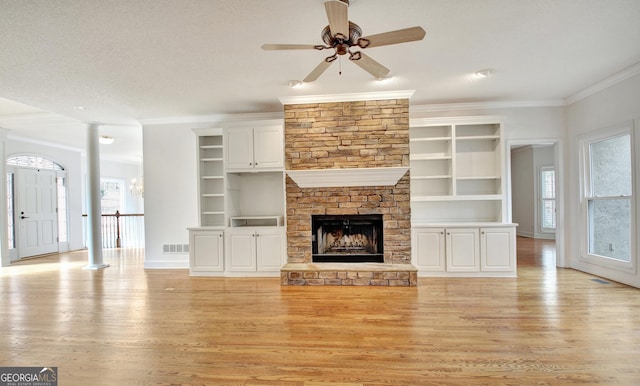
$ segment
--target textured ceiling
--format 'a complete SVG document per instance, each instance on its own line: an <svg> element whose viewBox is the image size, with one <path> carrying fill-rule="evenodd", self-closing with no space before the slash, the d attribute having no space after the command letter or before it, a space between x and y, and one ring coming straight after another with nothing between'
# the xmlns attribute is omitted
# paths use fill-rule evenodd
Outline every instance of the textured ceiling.
<svg viewBox="0 0 640 386"><path fill-rule="evenodd" d="M302 79L328 54L314 50L264 51L259 48L265 43L320 44L320 32L327 23L323 0L104 0L64 0L54 1L0 0L0 119L0 127L10 128L12 134L83 147L83 125L78 122L94 121L106 123L105 129L139 142L139 120L202 115L269 112L283 111L278 97L397 90L415 90L411 105L458 102L562 100L640 61L640 0L351 0L348 19L360 25L365 36L420 25L428 32L423 41L366 49L367 54L390 69L394 79L381 83L342 56L317 81L293 90L286 85L290 79ZM482 68L494 68L494 76L480 81L470 75ZM49 131L46 121L56 115L78 123L68 128L55 119ZM24 116L37 117L37 126ZM85 106L86 110L74 110L74 106Z"/></svg>

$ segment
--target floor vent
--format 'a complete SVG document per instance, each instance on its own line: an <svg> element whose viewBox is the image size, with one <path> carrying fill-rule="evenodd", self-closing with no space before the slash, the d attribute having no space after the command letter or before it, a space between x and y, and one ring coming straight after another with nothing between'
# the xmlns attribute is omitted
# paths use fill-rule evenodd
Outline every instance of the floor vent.
<svg viewBox="0 0 640 386"><path fill-rule="evenodd" d="M163 253L188 253L189 251L189 244L164 244L163 247Z"/></svg>
<svg viewBox="0 0 640 386"><path fill-rule="evenodd" d="M601 279L594 278L596 279L590 279L593 281L600 284L611 284L611 283L605 280Z"/></svg>

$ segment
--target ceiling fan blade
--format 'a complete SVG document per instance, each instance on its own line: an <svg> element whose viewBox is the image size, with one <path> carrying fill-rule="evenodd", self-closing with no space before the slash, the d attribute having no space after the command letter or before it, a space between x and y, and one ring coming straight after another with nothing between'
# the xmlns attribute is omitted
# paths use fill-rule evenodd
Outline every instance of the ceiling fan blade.
<svg viewBox="0 0 640 386"><path fill-rule="evenodd" d="M413 27L374 35L364 37L361 39L367 39L370 43L367 48L408 42L422 40L426 33L424 29L420 27Z"/></svg>
<svg viewBox="0 0 640 386"><path fill-rule="evenodd" d="M346 38L350 37L349 36L348 5L341 1L328 1L324 3L330 28L330 30L333 37L337 34L342 34Z"/></svg>
<svg viewBox="0 0 640 386"><path fill-rule="evenodd" d="M315 47L314 45L304 44L265 44L260 47L264 50L287 50L308 49L314 49Z"/></svg>
<svg viewBox="0 0 640 386"><path fill-rule="evenodd" d="M312 71L312 72L308 74L306 78L304 78L303 82L312 82L316 80L322 73L328 69L328 68L332 63L333 62L328 62L324 60Z"/></svg>
<svg viewBox="0 0 640 386"><path fill-rule="evenodd" d="M360 51L360 55L361 55L360 59L351 61L356 64L366 71L373 75L376 79L381 78L389 74L390 70L373 59Z"/></svg>

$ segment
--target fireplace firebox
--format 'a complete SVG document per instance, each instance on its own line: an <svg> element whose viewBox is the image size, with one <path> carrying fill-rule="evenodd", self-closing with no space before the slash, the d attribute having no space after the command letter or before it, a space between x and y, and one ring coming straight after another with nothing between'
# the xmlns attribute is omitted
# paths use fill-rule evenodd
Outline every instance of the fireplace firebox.
<svg viewBox="0 0 640 386"><path fill-rule="evenodd" d="M383 244L383 222L382 215L312 215L312 261L317 263L328 262L369 262L384 263Z"/></svg>

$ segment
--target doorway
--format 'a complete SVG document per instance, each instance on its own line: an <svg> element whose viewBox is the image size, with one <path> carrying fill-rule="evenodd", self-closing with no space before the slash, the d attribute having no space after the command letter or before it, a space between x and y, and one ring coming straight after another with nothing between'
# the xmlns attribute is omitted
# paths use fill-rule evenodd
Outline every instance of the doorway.
<svg viewBox="0 0 640 386"><path fill-rule="evenodd" d="M520 140L508 142L506 155L508 168L507 175L509 179L507 187L509 191L507 209L509 221L517 223L518 244L527 245L537 249L545 248L544 259L536 258L531 261L538 261L539 265L564 267L565 263L562 251L563 240L562 201L562 181L561 148L558 140Z"/></svg>
<svg viewBox="0 0 640 386"><path fill-rule="evenodd" d="M60 248L60 223L63 227L62 234L66 242L66 205L60 205L60 197L67 199L65 194L60 195L61 183L64 179L64 168L55 162L36 156L26 155L11 156L7 161L8 173L7 178L8 188L9 244L11 261L58 252Z"/></svg>

